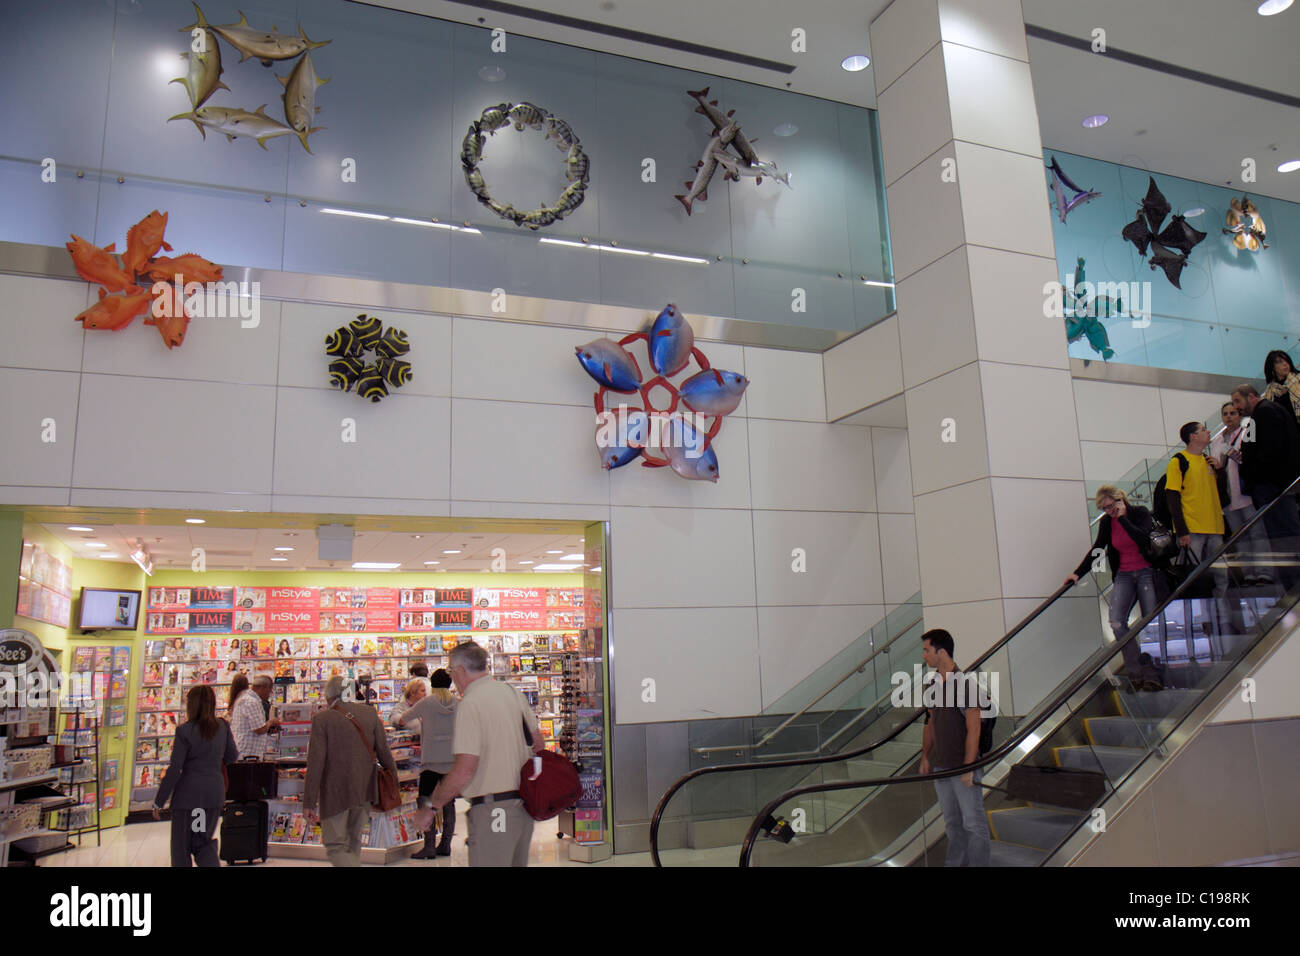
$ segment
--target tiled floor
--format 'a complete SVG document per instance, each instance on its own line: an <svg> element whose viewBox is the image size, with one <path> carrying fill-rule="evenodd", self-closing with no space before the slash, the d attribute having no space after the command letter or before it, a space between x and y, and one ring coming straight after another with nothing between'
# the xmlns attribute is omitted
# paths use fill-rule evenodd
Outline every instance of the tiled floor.
<svg viewBox="0 0 1300 956"><path fill-rule="evenodd" d="M40 865L52 867L164 867L170 864L170 824L165 821L135 824L103 831L102 846L96 848L94 834L83 835L82 847L41 859ZM557 819L535 824L530 856L530 866L650 866L649 853L625 854L592 865L568 860L569 838L557 838ZM433 860L401 860L388 866L456 867L469 865L464 835L459 833L453 838L452 856ZM297 866L330 866L326 861L279 859L274 857L263 865L276 867ZM719 860L716 865L734 865L734 852L729 852L727 862ZM694 865L711 865L697 861Z"/></svg>

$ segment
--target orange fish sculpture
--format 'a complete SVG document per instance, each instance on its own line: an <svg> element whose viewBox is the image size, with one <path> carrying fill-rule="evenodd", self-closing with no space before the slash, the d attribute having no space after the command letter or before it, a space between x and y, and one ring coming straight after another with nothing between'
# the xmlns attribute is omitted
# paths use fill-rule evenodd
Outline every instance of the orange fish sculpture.
<svg viewBox="0 0 1300 956"><path fill-rule="evenodd" d="M145 272L152 281L172 282L178 274L182 276L184 282L196 282L205 283L223 280L223 269L195 253L187 253L174 257L158 257L149 261Z"/></svg>
<svg viewBox="0 0 1300 956"><path fill-rule="evenodd" d="M152 292L142 292L136 287L132 286L134 293L125 295L108 295L102 287L99 291L99 301L76 316L74 320L82 322L85 329L111 330L120 330L130 324L136 316L148 310L153 297Z"/></svg>
<svg viewBox="0 0 1300 956"><path fill-rule="evenodd" d="M154 210L127 231L127 248L123 256L123 268L132 275L143 273L149 260L162 248L173 252L173 247L164 240L164 233L167 222L168 214Z"/></svg>
<svg viewBox="0 0 1300 956"><path fill-rule="evenodd" d="M115 242L101 248L82 238L72 234L72 241L65 244L71 256L78 275L87 281L98 284L110 292L121 292L133 287L132 276L121 269L114 254Z"/></svg>
<svg viewBox="0 0 1300 956"><path fill-rule="evenodd" d="M151 316L145 319L144 324L156 326L164 342L169 350L182 344L190 321L190 317L186 309L182 308L181 312L175 315ZM171 289L162 295L171 295Z"/></svg>

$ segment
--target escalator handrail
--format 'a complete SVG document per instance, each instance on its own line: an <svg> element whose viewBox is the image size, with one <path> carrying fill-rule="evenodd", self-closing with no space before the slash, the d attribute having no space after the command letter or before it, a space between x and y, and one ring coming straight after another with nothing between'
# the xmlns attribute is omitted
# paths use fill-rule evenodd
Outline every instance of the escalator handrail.
<svg viewBox="0 0 1300 956"><path fill-rule="evenodd" d="M923 617L917 617L896 635L858 664L849 669L843 676L821 694L798 710L778 726L767 733L758 741L754 743L729 746L717 746L694 748L694 753L701 754L724 751L756 750L772 740L796 719L800 717L831 693L835 689L861 671L874 659L887 651L919 624L923 622Z"/></svg>
<svg viewBox="0 0 1300 956"><path fill-rule="evenodd" d="M740 771L797 766L810 766L853 759L888 743L900 734L915 720L915 716L901 724L885 737L856 751L810 758L798 758L781 761L763 761L698 768L685 774L671 785L661 798L652 815L650 829L650 847L653 866L662 866L658 853L657 838L663 813L671 799L682 787L697 777L712 773ZM1038 617L1069 589L1070 584L1064 584L1029 613L1026 617L975 661L968 670L974 670L997 652Z"/></svg>
<svg viewBox="0 0 1300 956"><path fill-rule="evenodd" d="M1182 599L1183 592L1225 554L1231 546L1280 501L1300 489L1300 475L1272 501L1262 508L1234 534L1226 539L1215 554L1204 559L1168 597L1130 629L1123 639L1102 646L1076 669L1085 671L1055 695L1048 704L1039 706L1036 719L1027 719L1006 741L971 763L935 773L814 784L791 789L773 799L756 814L747 831L741 850L739 865L747 868L755 839L763 823L778 807L794 798L808 793L922 782L965 774L997 762L1013 750L1095 676L1098 666L1102 666L1131 641L1137 640L1143 630L1171 604ZM892 734L891 738L924 714L925 708L920 708ZM971 672L991 653L992 649L966 671ZM1066 585L1051 598L1052 602L1066 590ZM1100 656L1097 666L1087 666ZM995 648L1007 642L1005 637Z"/></svg>

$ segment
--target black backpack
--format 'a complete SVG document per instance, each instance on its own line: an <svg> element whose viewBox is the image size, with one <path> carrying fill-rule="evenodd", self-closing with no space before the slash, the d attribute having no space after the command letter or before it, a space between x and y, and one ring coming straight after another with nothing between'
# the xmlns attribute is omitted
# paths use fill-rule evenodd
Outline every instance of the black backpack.
<svg viewBox="0 0 1300 956"><path fill-rule="evenodd" d="M1166 492L1167 474L1162 474L1156 483L1152 495L1152 515L1154 519L1166 528L1173 528L1172 516L1168 504ZM1185 477L1190 463L1180 451L1173 456L1179 461L1181 474Z"/></svg>
<svg viewBox="0 0 1300 956"><path fill-rule="evenodd" d="M981 720L979 743L979 755L983 756L989 752L993 746L993 729L998 717L995 715L986 717L982 715Z"/></svg>

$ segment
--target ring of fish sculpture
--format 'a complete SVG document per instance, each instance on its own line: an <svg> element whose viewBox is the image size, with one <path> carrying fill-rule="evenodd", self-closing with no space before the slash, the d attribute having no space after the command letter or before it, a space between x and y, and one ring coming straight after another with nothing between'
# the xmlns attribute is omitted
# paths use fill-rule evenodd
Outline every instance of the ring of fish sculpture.
<svg viewBox="0 0 1300 956"><path fill-rule="evenodd" d="M561 220L581 205L589 179L589 159L583 150L577 136L568 124L544 109L526 102L516 104L502 103L484 109L479 119L471 123L462 143L461 161L466 183L478 201L499 217L534 230ZM492 198L479 166L483 158L484 134L491 136L497 131L513 124L518 132L527 127L545 132L546 138L554 140L557 147L565 156L565 175L569 184L554 203L529 210L520 210Z"/></svg>
<svg viewBox="0 0 1300 956"><path fill-rule="evenodd" d="M381 401L393 389L403 386L412 379L411 362L398 358L410 351L407 333L394 327L384 328L379 318L362 313L346 325L338 328L325 339L326 354L329 359L328 372L331 386L349 392L355 385L357 395L374 403ZM366 352L374 352L374 359L368 360Z"/></svg>

